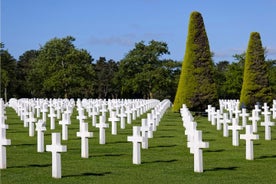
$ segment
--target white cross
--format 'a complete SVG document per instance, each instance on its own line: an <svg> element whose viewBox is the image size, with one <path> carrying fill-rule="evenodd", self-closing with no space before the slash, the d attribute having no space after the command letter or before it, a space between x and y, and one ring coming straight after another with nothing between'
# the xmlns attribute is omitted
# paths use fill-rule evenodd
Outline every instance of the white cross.
<svg viewBox="0 0 276 184"><path fill-rule="evenodd" d="M264 106L262 107L264 110L261 114L265 115L264 116L264 120L265 122L270 121L270 117L271 113L269 110L269 106L268 108L267 103L264 103Z"/></svg>
<svg viewBox="0 0 276 184"><path fill-rule="evenodd" d="M57 116L54 111L54 108L52 107L50 107L50 114L49 112L48 116L50 119L50 128L51 130L55 129L55 117L57 117Z"/></svg>
<svg viewBox="0 0 276 184"><path fill-rule="evenodd" d="M255 135L253 134L252 125L246 125L246 133L240 135L240 139L244 139L246 142L246 159L249 160L254 160L253 142L252 140L256 140L259 139L259 135Z"/></svg>
<svg viewBox="0 0 276 184"><path fill-rule="evenodd" d="M259 112L261 112L261 110L260 110L258 105L255 105L255 110L254 108L256 115L257 116L255 117L260 118L259 116Z"/></svg>
<svg viewBox="0 0 276 184"><path fill-rule="evenodd" d="M0 124L5 124L5 120L8 118L5 116L5 111L4 106L3 104L1 108L0 106ZM1 102L1 104L2 104L2 103Z"/></svg>
<svg viewBox="0 0 276 184"><path fill-rule="evenodd" d="M84 114L84 109L79 107L78 112L78 116L75 118L79 120L80 124L84 121L83 120L87 119L87 118Z"/></svg>
<svg viewBox="0 0 276 184"><path fill-rule="evenodd" d="M117 123L119 120L119 118L117 118L116 113L115 111L111 111L110 114L110 118L107 120L111 122L111 134L113 135L117 135Z"/></svg>
<svg viewBox="0 0 276 184"><path fill-rule="evenodd" d="M109 126L110 125L105 123L105 118L104 116L100 116L100 120L99 124L96 124L96 127L99 128L99 144L105 144L106 140L105 142L105 128L108 128Z"/></svg>
<svg viewBox="0 0 276 184"><path fill-rule="evenodd" d="M217 113L216 112L215 107L212 107L211 118L211 125L216 125L216 117Z"/></svg>
<svg viewBox="0 0 276 184"><path fill-rule="evenodd" d="M191 146L194 151L194 172L203 172L203 163L202 148L209 148L209 143L207 142L203 142L202 139L202 131L196 130L194 132L194 137L192 143L191 141Z"/></svg>
<svg viewBox="0 0 276 184"><path fill-rule="evenodd" d="M4 146L11 145L11 141L10 139L6 139L6 128L0 128L0 169L5 169L7 168L6 153L6 147Z"/></svg>
<svg viewBox="0 0 276 184"><path fill-rule="evenodd" d="M239 122L238 118L239 120L239 113L241 113L241 112L238 107L239 106L236 106L233 112L235 115L236 120Z"/></svg>
<svg viewBox="0 0 276 184"><path fill-rule="evenodd" d="M185 135L187 135L187 147L190 148L190 153L193 154L194 154L194 148L193 143L195 136L194 137L197 125L197 123L192 121L191 122L185 123Z"/></svg>
<svg viewBox="0 0 276 184"><path fill-rule="evenodd" d="M246 108L242 108L242 114L241 112L240 117L242 117L242 125L244 128L247 124L247 118L249 115L250 114L246 113Z"/></svg>
<svg viewBox="0 0 276 184"><path fill-rule="evenodd" d="M156 126L159 126L160 118L160 113L155 109L152 110L153 118L155 120L156 124Z"/></svg>
<svg viewBox="0 0 276 184"><path fill-rule="evenodd" d="M127 116L127 123L130 124L131 124L131 116L132 112L129 105L126 106L126 111L125 112Z"/></svg>
<svg viewBox="0 0 276 184"><path fill-rule="evenodd" d="M99 115L99 114L96 107L94 106L92 106L92 112L89 113L89 116L92 116L92 126L96 126L97 120L97 115Z"/></svg>
<svg viewBox="0 0 276 184"><path fill-rule="evenodd" d="M34 123L36 122L36 118L34 118L33 112L29 112L29 116L27 120L27 121L29 125L29 136L32 137L34 136Z"/></svg>
<svg viewBox="0 0 276 184"><path fill-rule="evenodd" d="M21 117L24 122L24 127L28 127L28 118L29 112L25 109L23 108L21 113Z"/></svg>
<svg viewBox="0 0 276 184"><path fill-rule="evenodd" d="M148 137L149 139L148 135L150 131L151 132L152 131L151 126L148 125L147 120L148 119L142 119L142 123L140 129L140 130L142 133L142 137L146 138L145 139L144 143L143 141L142 144L142 148L144 149L148 149Z"/></svg>
<svg viewBox="0 0 276 184"><path fill-rule="evenodd" d="M233 118L232 121L232 125L228 127L231 131L232 129L232 145L235 146L239 146L239 130L242 130L243 129L241 125L240 127L238 124L237 118Z"/></svg>
<svg viewBox="0 0 276 184"><path fill-rule="evenodd" d="M88 123L80 123L80 132L77 132L77 137L80 137L81 139L81 157L84 158L89 158L89 148L88 139L89 137L93 137L93 132L89 132L88 129Z"/></svg>
<svg viewBox="0 0 276 184"><path fill-rule="evenodd" d="M272 112L272 118L275 119L276 119L276 102L274 103L273 104L271 109L270 109Z"/></svg>
<svg viewBox="0 0 276 184"><path fill-rule="evenodd" d="M62 120L60 121L59 122L60 125L62 125L62 140L68 140L68 127L70 124L70 120L67 118L70 118L68 113L67 115L65 111L62 115Z"/></svg>
<svg viewBox="0 0 276 184"><path fill-rule="evenodd" d="M211 105L208 105L208 109L207 109L204 111L208 113L208 121L211 121L211 117L212 107Z"/></svg>
<svg viewBox="0 0 276 184"><path fill-rule="evenodd" d="M42 107L44 108L41 109L42 115L42 119L45 123L47 121L46 118L46 114L48 111L48 107L47 103L44 103Z"/></svg>
<svg viewBox="0 0 276 184"><path fill-rule="evenodd" d="M228 119L227 114L228 113L223 113L223 117L222 121L223 127L223 135L224 137L228 137L229 135L228 127L228 123L232 122Z"/></svg>
<svg viewBox="0 0 276 184"><path fill-rule="evenodd" d="M221 130L222 126L221 128L221 117L222 117L220 113L220 110L217 110L216 113L217 124L216 122L217 126L217 130Z"/></svg>
<svg viewBox="0 0 276 184"><path fill-rule="evenodd" d="M275 125L275 123L270 121L270 117L268 114L267 116L264 121L265 122L261 122L261 126L264 126L265 128L265 140L271 140L271 129L270 127Z"/></svg>
<svg viewBox="0 0 276 184"><path fill-rule="evenodd" d="M42 120L38 120L37 124L36 122L37 139L37 152L44 152L44 131L46 131L46 125L44 121Z"/></svg>
<svg viewBox="0 0 276 184"><path fill-rule="evenodd" d="M156 125L156 123L154 119L153 118L151 113L148 113L147 116L147 122L149 126L151 126L152 131L148 133L150 134L149 135L148 134L149 138L153 138L153 131L156 131L157 130Z"/></svg>
<svg viewBox="0 0 276 184"><path fill-rule="evenodd" d="M133 126L133 134L132 136L128 136L127 139L129 142L133 142L133 164L141 164L141 150L140 143L145 141L145 138L140 135L140 127L138 126Z"/></svg>
<svg viewBox="0 0 276 184"><path fill-rule="evenodd" d="M117 116L119 116L121 121L120 122L120 127L121 129L125 129L125 120L126 114L125 113L124 106L122 106L120 110L120 114Z"/></svg>
<svg viewBox="0 0 276 184"><path fill-rule="evenodd" d="M134 103L132 110L131 108L132 114L132 120L136 120L137 116L136 110L137 112L137 108Z"/></svg>
<svg viewBox="0 0 276 184"><path fill-rule="evenodd" d="M46 151L51 152L52 152L52 177L55 178L61 178L62 173L61 170L61 157L60 152L66 152L67 150L67 146L61 145L60 138L60 133L52 133L52 145L46 145Z"/></svg>
<svg viewBox="0 0 276 184"><path fill-rule="evenodd" d="M233 117L233 109L231 105L230 106L228 110L229 114L229 120L232 121Z"/></svg>
<svg viewBox="0 0 276 184"><path fill-rule="evenodd" d="M102 114L103 117L104 115L104 118L107 111L107 108L105 102L104 104L103 102L102 107L100 111Z"/></svg>
<svg viewBox="0 0 276 184"><path fill-rule="evenodd" d="M258 126L257 123L260 119L258 115L258 114L254 108L252 111L252 116L250 117L249 118L250 121L252 121L252 128L254 133L258 132L257 131Z"/></svg>
<svg viewBox="0 0 276 184"><path fill-rule="evenodd" d="M61 118L61 105L60 104L56 104L55 111L56 109L56 118L59 119Z"/></svg>
<svg viewBox="0 0 276 184"><path fill-rule="evenodd" d="M41 107L38 101L37 102L35 107L36 111L36 115L38 119L39 117L40 119Z"/></svg>

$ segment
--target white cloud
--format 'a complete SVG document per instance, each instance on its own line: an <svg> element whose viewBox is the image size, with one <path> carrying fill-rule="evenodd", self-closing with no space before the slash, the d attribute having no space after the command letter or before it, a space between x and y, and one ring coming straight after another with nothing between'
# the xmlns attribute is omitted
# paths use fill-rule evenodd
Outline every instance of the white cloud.
<svg viewBox="0 0 276 184"><path fill-rule="evenodd" d="M98 36L99 37L91 36L89 40L89 44L96 45L100 44L101 45L114 45L130 47L128 46L134 46L134 44L138 42L143 41L147 42L151 40L156 40L161 41L163 40L158 40L165 34L159 33L154 33L149 32L145 33L139 34L130 33L122 35L113 35L108 37L104 37Z"/></svg>
<svg viewBox="0 0 276 184"><path fill-rule="evenodd" d="M132 46L134 44L133 37L135 37L135 35L131 34L128 34L119 36L101 37L95 37L93 36L89 39L89 43L95 45L99 44L106 45L113 45L128 46Z"/></svg>

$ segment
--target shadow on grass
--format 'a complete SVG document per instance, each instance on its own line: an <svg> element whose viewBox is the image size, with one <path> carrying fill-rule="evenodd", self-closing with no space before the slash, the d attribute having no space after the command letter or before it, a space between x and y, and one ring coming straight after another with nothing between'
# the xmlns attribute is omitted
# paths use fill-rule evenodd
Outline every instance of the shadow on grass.
<svg viewBox="0 0 276 184"><path fill-rule="evenodd" d="M95 157L116 157L125 155L127 154L103 154L101 155L96 155L88 156L92 158Z"/></svg>
<svg viewBox="0 0 276 184"><path fill-rule="evenodd" d="M36 167L40 168L45 167L49 167L53 165L51 164L29 164L31 165L19 166L12 166L7 168L27 168Z"/></svg>
<svg viewBox="0 0 276 184"><path fill-rule="evenodd" d="M208 142L216 141L216 139L203 139Z"/></svg>
<svg viewBox="0 0 276 184"><path fill-rule="evenodd" d="M224 149L218 149L216 150L204 150L204 154L206 152L222 152L226 150Z"/></svg>
<svg viewBox="0 0 276 184"><path fill-rule="evenodd" d="M37 144L13 144L15 145L11 145L14 146L33 146Z"/></svg>
<svg viewBox="0 0 276 184"><path fill-rule="evenodd" d="M116 144L125 143L129 143L126 141L115 141L113 142L108 142L105 144Z"/></svg>
<svg viewBox="0 0 276 184"><path fill-rule="evenodd" d="M176 130L173 129L160 129L157 131L166 131L164 132L168 131L172 131L172 132Z"/></svg>
<svg viewBox="0 0 276 184"><path fill-rule="evenodd" d="M159 137L155 137L158 138L172 138L176 136L157 136Z"/></svg>
<svg viewBox="0 0 276 184"><path fill-rule="evenodd" d="M16 130L12 131L8 130L7 133L15 134L14 133L16 134L21 133L27 133L27 131L21 130Z"/></svg>
<svg viewBox="0 0 276 184"><path fill-rule="evenodd" d="M204 171L214 171L227 170L232 171L237 169L238 168L240 167L231 166L233 167L217 167L209 169L204 169Z"/></svg>
<svg viewBox="0 0 276 184"><path fill-rule="evenodd" d="M178 161L179 160L173 159L169 160L159 160L144 162L142 162L142 164L155 163L170 163Z"/></svg>
<svg viewBox="0 0 276 184"><path fill-rule="evenodd" d="M272 158L276 158L276 155L271 155L267 156L268 155L265 156L261 156L254 159L263 159Z"/></svg>
<svg viewBox="0 0 276 184"><path fill-rule="evenodd" d="M163 148L176 147L178 145L161 145L157 146L151 146L148 148Z"/></svg>
<svg viewBox="0 0 276 184"><path fill-rule="evenodd" d="M69 175L61 176L64 178L68 177L72 177L87 176L104 176L110 174L112 174L112 172L103 172L101 173L83 173L71 175Z"/></svg>
<svg viewBox="0 0 276 184"><path fill-rule="evenodd" d="M178 126L175 124L165 124L167 125L162 125L165 126Z"/></svg>

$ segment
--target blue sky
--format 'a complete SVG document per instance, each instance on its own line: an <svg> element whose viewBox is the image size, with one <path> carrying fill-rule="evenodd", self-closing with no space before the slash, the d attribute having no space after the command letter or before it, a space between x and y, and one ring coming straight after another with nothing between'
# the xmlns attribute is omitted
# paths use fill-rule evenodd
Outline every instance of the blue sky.
<svg viewBox="0 0 276 184"><path fill-rule="evenodd" d="M171 54L164 57L180 61L183 59L185 50L188 26L190 13L193 11L199 11L203 17L210 45L211 51L215 53L214 60L217 62L223 60L234 61L232 55L241 53L246 51L249 38L251 32L259 32L261 36L263 46L268 48L267 59L276 59L276 0L233 0L229 1L217 0L100 0L1 0L1 40L5 45L5 47L16 59L26 51L33 49L38 49L51 39L55 37L62 38L69 35L76 38L74 45L78 48L86 49L95 60L101 56L118 61L123 58L129 51L135 47L135 43L144 40L147 44L150 40L163 41L167 43Z"/></svg>

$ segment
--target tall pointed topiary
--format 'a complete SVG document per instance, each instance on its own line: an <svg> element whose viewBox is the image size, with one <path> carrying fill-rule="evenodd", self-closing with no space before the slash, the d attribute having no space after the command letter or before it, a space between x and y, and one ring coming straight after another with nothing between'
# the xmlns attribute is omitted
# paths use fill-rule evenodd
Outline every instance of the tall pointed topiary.
<svg viewBox="0 0 276 184"><path fill-rule="evenodd" d="M271 102L272 98L271 89L269 82L267 64L265 63L264 50L262 46L261 38L259 32L251 32L246 53L245 63L243 77L243 82L240 99L240 103L245 105L248 108L253 108L256 103L258 102L262 103L267 102L267 103Z"/></svg>
<svg viewBox="0 0 276 184"><path fill-rule="evenodd" d="M179 82L174 102L173 109L174 112L178 112L182 105L182 104L186 104L189 109L193 111L201 111L207 108L207 104L214 104L218 99L216 86L214 82L214 68L211 56L208 39L205 29L203 18L199 12L192 12L190 16L187 39L186 44L186 49Z"/></svg>

